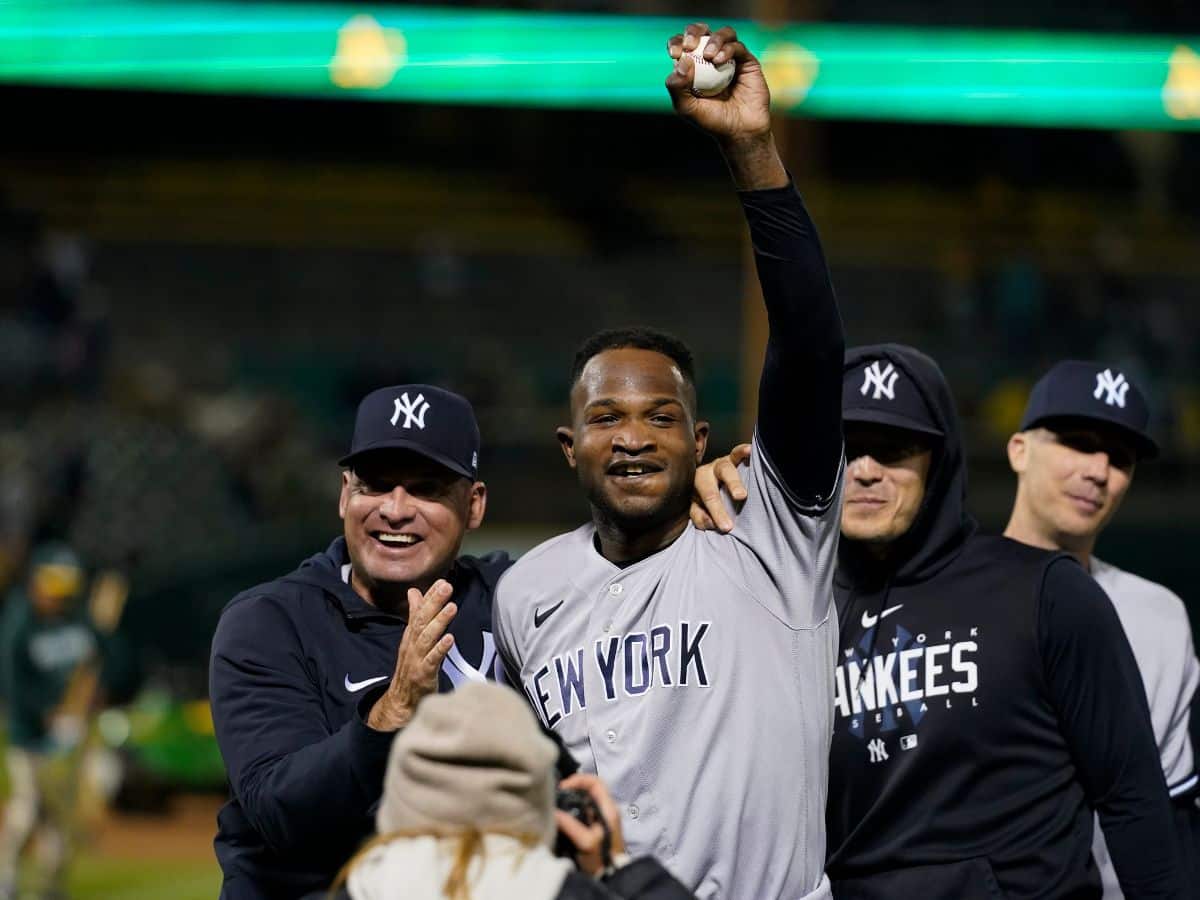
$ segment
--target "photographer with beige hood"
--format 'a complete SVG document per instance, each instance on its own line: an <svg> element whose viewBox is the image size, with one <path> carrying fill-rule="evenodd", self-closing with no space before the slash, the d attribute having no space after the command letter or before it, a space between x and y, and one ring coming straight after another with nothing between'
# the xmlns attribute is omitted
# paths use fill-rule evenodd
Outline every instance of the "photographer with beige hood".
<svg viewBox="0 0 1200 900"><path fill-rule="evenodd" d="M625 853L618 811L606 789L596 777L577 773L559 786L583 791L593 799L605 823L585 824L555 807L557 747L540 730L524 699L511 689L491 683L471 683L450 694L431 696L422 701L411 723L398 734L391 751L377 815L378 836L349 862L335 886L339 900L610 900L694 900L694 896L651 857L631 861ZM574 848L574 861L553 854L556 835L560 830Z"/></svg>

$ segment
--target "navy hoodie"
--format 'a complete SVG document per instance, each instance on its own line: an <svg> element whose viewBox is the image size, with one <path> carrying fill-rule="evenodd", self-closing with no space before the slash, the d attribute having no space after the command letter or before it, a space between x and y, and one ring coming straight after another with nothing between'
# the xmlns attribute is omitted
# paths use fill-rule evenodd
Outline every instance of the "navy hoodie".
<svg viewBox="0 0 1200 900"><path fill-rule="evenodd" d="M406 620L368 605L347 583L348 559L344 539L339 538L324 552L309 558L293 573L237 595L223 611L213 641L210 665L210 696L216 735L229 776L232 797L219 814L215 850L224 874L221 900L290 900L328 887L340 868L374 830L373 810L380 796L393 732L377 732L366 725L366 716L392 676ZM459 609L450 628L456 643L440 674L440 689L446 692L465 679L493 675L495 652L491 637L492 597L496 581L512 560L497 552L482 558L460 557L448 577Z"/></svg>
<svg viewBox="0 0 1200 900"><path fill-rule="evenodd" d="M1103 592L1072 557L978 533L965 508L966 478L963 448L949 388L934 362L906 346L880 345L850 351L845 371L856 371L873 359L889 360L912 383L946 436L934 453L922 507L911 527L882 562L843 537L835 586L841 631L828 807L828 871L837 900L1101 897L1100 881L1091 856L1093 807L1101 818L1126 898L1182 897L1170 809L1140 676L1115 610Z"/></svg>

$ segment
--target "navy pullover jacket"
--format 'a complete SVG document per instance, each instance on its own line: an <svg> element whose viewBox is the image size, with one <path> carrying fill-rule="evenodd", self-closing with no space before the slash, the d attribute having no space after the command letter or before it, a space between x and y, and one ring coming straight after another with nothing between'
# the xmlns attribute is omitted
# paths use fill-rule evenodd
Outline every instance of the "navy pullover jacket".
<svg viewBox="0 0 1200 900"><path fill-rule="evenodd" d="M224 874L221 900L291 900L328 887L340 868L374 830L373 820L394 732L377 732L366 725L367 714L391 678L406 621L366 603L347 582L349 559L341 537L324 552L307 559L295 572L237 595L223 611L213 641L210 666L210 696L217 739L229 775L232 797L219 814L215 849ZM465 556L456 561L449 576L459 610L450 628L456 641L440 675L440 690L448 691L461 681L493 675L495 653L491 635L492 597L496 581L512 560L497 552L480 559Z"/></svg>

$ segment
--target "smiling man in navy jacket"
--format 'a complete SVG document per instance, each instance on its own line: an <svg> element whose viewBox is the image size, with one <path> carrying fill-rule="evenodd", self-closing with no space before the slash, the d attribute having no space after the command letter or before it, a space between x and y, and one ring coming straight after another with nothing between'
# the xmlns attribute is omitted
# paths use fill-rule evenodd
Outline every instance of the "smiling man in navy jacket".
<svg viewBox="0 0 1200 900"><path fill-rule="evenodd" d="M464 398L429 385L405 385L373 391L360 404L350 453L344 459L339 509L345 534L287 576L241 593L225 608L214 636L210 668L210 695L216 734L232 786L232 798L219 814L216 852L224 873L222 900L271 900L298 897L328 887L340 867L373 830L373 808L380 795L391 741L425 695L489 675L495 655L491 637L491 598L496 579L512 562L503 552L477 559L458 556L465 533L482 524L487 490L477 476L479 432L472 409Z"/></svg>

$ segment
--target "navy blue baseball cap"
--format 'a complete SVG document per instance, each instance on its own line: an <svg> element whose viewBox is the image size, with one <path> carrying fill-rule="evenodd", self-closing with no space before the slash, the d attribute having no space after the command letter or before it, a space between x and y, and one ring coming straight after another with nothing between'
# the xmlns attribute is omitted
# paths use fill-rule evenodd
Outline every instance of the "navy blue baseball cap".
<svg viewBox="0 0 1200 900"><path fill-rule="evenodd" d="M1020 427L1022 431L1041 426L1054 419L1084 419L1112 426L1131 440L1139 457L1144 459L1158 456L1158 445L1148 433L1149 411L1144 395L1119 369L1092 361L1067 360L1057 363L1033 386Z"/></svg>
<svg viewBox="0 0 1200 900"><path fill-rule="evenodd" d="M844 370L843 381L843 420L847 422L867 422L899 428L942 439L944 434L910 374L885 357L873 358L865 358Z"/></svg>
<svg viewBox="0 0 1200 900"><path fill-rule="evenodd" d="M480 433L471 404L458 394L431 385L409 384L383 388L370 393L359 403L350 452L339 461L340 466L351 467L356 459L366 453L390 449L407 450L428 458L473 481L477 477Z"/></svg>

